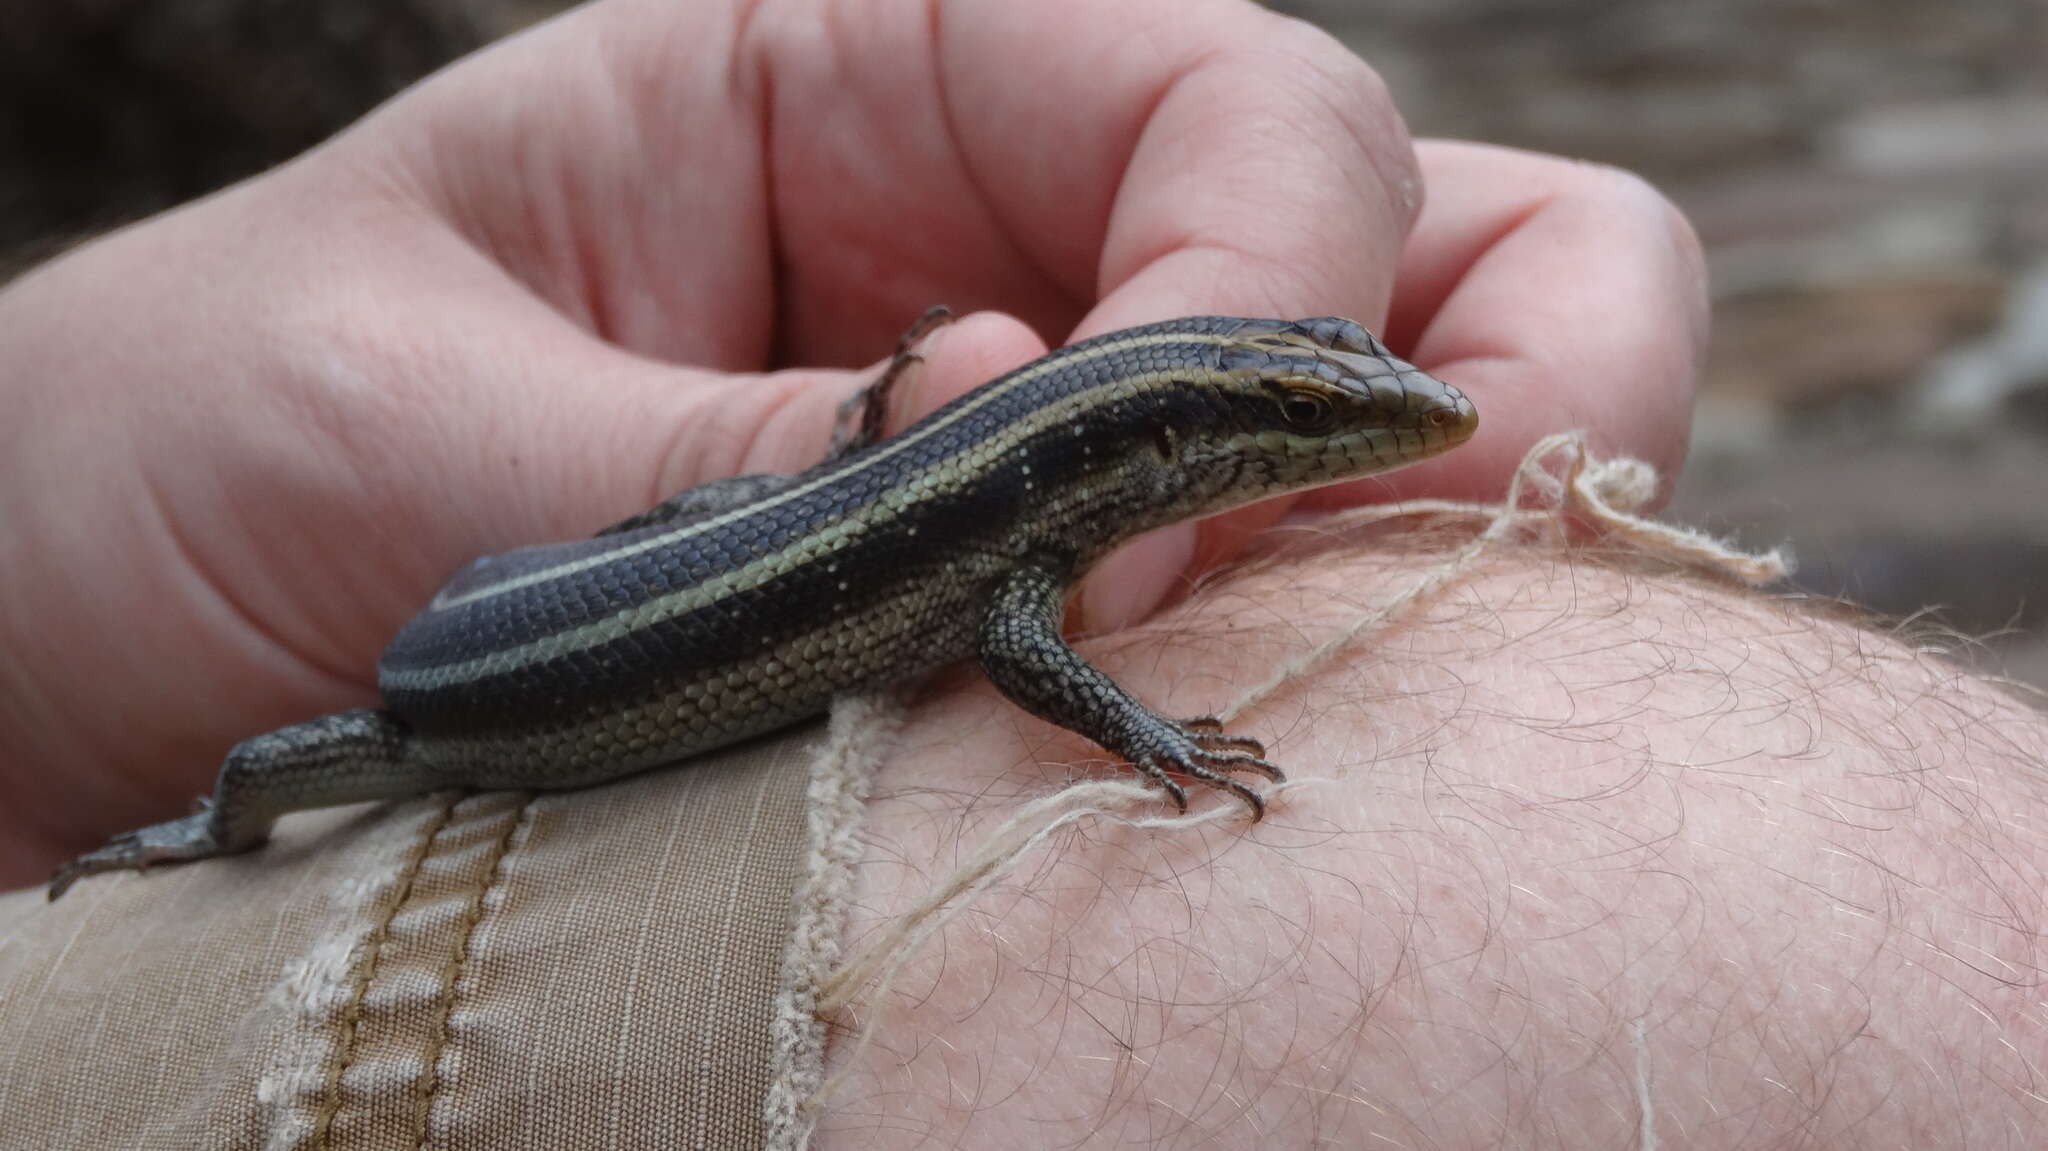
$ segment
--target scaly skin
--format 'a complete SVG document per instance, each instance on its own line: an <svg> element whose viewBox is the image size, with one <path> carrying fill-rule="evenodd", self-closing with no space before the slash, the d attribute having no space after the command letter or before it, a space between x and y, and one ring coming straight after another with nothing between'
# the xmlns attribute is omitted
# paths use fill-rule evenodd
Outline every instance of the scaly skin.
<svg viewBox="0 0 2048 1151"><path fill-rule="evenodd" d="M1358 324L1332 317L1290 322L1199 316L1115 332L1055 352L965 395L890 440L876 440L872 417L850 448L798 476L741 476L692 490L588 540L530 548L480 560L458 575L396 636L379 665L386 710L331 715L246 741L231 752L206 811L122 836L58 870L51 899L84 874L237 852L260 844L283 812L452 787L547 789L592 785L728 745L820 713L835 695L887 685L969 656L1019 706L1097 741L1186 803L1169 771L1232 791L1260 816L1260 796L1228 773L1246 770L1281 778L1256 741L1223 733L1213 721L1160 718L1069 648L1058 631L1065 593L1094 560L1141 531L1294 490L1386 471L1436 455L1469 439L1478 417L1463 395L1395 357ZM884 383L914 356L906 345Z"/></svg>

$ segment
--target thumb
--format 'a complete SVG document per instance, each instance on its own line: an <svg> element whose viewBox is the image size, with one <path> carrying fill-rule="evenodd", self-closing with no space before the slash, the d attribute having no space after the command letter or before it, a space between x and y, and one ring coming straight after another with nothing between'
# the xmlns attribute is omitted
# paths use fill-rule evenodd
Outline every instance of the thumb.
<svg viewBox="0 0 2048 1151"><path fill-rule="evenodd" d="M796 368L765 372L728 372L663 365L603 346L605 403L581 405L580 434L553 440L582 459L558 459L543 471L563 478L583 474L597 461L604 471L600 482L567 485L566 503L546 517L569 534L593 529L646 509L692 487L735 475L797 472L825 459L847 401L875 382L891 361L884 359L864 369ZM983 312L963 317L928 334L915 348L919 361L896 379L884 397L886 434L893 434L974 387L1044 353L1044 343L1018 319L1001 313ZM555 416L543 406L534 421L548 425Z"/></svg>
<svg viewBox="0 0 2048 1151"><path fill-rule="evenodd" d="M663 395L660 415L627 421L646 440L637 451L652 478L636 497L608 508L592 523L617 521L688 488L731 475L798 471L824 458L845 400L878 378L890 361L884 360L865 370L796 369L767 373L733 374L693 371L680 383L665 369L648 385ZM893 435L958 396L1047 352L1046 346L1030 328L1007 313L983 312L968 315L929 334L916 348L921 362L897 379L886 398L886 431ZM1140 618L1171 594L1187 570L1234 548L1212 539L1190 522L1150 532L1108 556L1084 581L1072 617L1088 630L1112 630ZM1251 534L1283 511L1278 507L1252 524L1239 517L1238 535Z"/></svg>

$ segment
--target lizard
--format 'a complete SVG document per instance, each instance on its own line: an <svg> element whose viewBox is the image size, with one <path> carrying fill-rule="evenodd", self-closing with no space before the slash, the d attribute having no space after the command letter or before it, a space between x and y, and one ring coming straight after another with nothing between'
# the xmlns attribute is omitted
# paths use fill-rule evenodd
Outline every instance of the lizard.
<svg viewBox="0 0 2048 1151"><path fill-rule="evenodd" d="M187 816L119 835L54 872L49 899L86 875L255 849L285 812L454 789L566 789L598 784L731 745L820 714L836 696L899 683L967 658L1022 709L1084 736L1131 764L1185 811L1184 777L1233 793L1259 819L1264 799L1235 773L1285 778L1258 740L1226 731L1213 717L1164 718L1079 655L1061 635L1066 594L1098 558L1140 532L1288 492L1389 471L1458 447L1476 431L1477 409L1460 391L1399 358L1359 323L1331 316L1292 321L1199 315L1112 332L1066 346L966 393L891 438L881 434L888 387L916 360L915 341L943 310L933 309L866 394L858 431L803 473L731 477L693 488L590 537L483 557L456 574L393 638L377 666L383 706L328 714L241 741L225 757L212 794Z"/></svg>

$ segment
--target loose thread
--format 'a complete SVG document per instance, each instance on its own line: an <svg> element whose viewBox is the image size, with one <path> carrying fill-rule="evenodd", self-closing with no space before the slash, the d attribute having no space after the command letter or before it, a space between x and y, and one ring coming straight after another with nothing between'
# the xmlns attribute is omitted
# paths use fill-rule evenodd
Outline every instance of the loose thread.
<svg viewBox="0 0 2048 1151"><path fill-rule="evenodd" d="M1442 563L1422 573L1407 589L1357 618L1315 647L1284 662L1217 713L1220 719L1231 720L1304 673L1315 669L1369 630L1468 574L1488 552L1518 531L1562 540L1565 524L1575 516L1635 546L1639 551L1758 585L1790 575L1790 560L1780 549L1758 555L1743 552L1701 533L1634 514L1654 497L1658 481L1654 467L1626 456L1603 460L1589 455L1583 431L1568 431L1543 438L1529 449L1511 478L1505 498L1498 504L1424 499L1350 510L1316 524L1317 531L1336 532L1399 519L1468 517L1486 519L1486 527ZM1546 465L1562 455L1565 475L1556 477Z"/></svg>
<svg viewBox="0 0 2048 1151"><path fill-rule="evenodd" d="M1767 583L1789 576L1792 562L1782 549L1750 554L1702 533L1639 515L1657 492L1657 471L1642 460L1592 457L1583 432L1574 430L1545 437L1525 452L1500 503L1423 500L1354 509L1317 522L1315 531L1329 533L1398 520L1482 520L1483 525L1473 538L1391 598L1301 654L1284 661L1216 714L1230 720L1331 658L1368 632L1470 574L1487 554L1513 538L1565 540L1569 523L1577 519L1647 555L1751 584ZM921 899L870 938L818 986L817 1008L821 1015L846 1010L866 988L868 1002L884 1002L908 961L1025 857L1062 829L1093 816L1140 828L1182 830L1240 816L1233 804L1169 818L1131 818L1125 813L1157 802L1157 791L1133 780L1079 782L1028 804L998 826L966 859ZM840 1072L803 1102L807 1111L818 1109L847 1072ZM872 1021L857 1030L854 1050L844 1062L850 1067L872 1038ZM1269 788L1269 796L1325 781L1304 779Z"/></svg>

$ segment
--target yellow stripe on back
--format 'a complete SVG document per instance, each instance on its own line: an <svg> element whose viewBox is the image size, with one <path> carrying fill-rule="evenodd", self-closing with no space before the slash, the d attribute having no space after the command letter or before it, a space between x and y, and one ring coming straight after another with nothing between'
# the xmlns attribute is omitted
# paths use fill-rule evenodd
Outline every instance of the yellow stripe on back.
<svg viewBox="0 0 2048 1151"><path fill-rule="evenodd" d="M1051 373L1134 348L1157 344L1228 344L1240 342L1229 335L1171 332L1110 341L1070 356L1051 355L970 396L969 401L940 418L887 440L845 470L835 471L742 508L688 524L667 532L542 570L527 573L445 598L438 594L425 610L448 610L514 590L573 575L622 558L672 546L703 533L800 498L821 486L881 465L1022 386Z"/></svg>
<svg viewBox="0 0 2048 1151"><path fill-rule="evenodd" d="M816 527L777 550L690 587L639 603L581 626L458 662L384 671L379 680L387 690L426 690L507 672L612 642L640 629L704 607L727 596L752 590L788 569L796 552L834 550L843 542L895 517L896 511L872 511L864 517L856 511L916 502L921 480L931 469L924 469L890 486L876 501ZM622 548L511 579L440 606L446 608L578 572L618 556L676 544L700 532L777 505L793 495L787 491L753 505ZM984 441L984 458L996 461L1047 427L1071 421L1097 404L1103 391L1161 385L1161 381L1119 377L1033 410ZM1099 349L1106 354L1151 341L1125 341ZM964 407L947 420L921 431L925 436L972 409ZM806 490L848 473L837 473L794 491ZM1228 343L1220 337L1195 337L1196 342ZM1174 335L1159 342L1190 342L1187 335ZM879 451L867 464L887 458ZM1071 367L1075 359L1050 366Z"/></svg>

